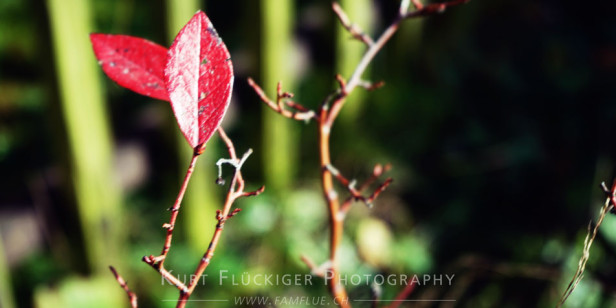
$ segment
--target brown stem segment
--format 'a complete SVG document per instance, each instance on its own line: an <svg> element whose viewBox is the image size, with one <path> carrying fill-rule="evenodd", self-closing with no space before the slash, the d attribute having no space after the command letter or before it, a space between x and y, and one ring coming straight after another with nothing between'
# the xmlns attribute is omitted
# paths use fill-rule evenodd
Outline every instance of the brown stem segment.
<svg viewBox="0 0 616 308"><path fill-rule="evenodd" d="M161 255L157 256L144 256L142 260L160 273L161 276L173 285L181 292L176 307L185 307L186 303L198 284L199 279L209 264L220 239L225 222L240 211L240 209L231 210L233 204L238 198L250 196L255 196L263 192L264 186L255 191L247 192L244 191L245 184L241 172L241 167L251 153L251 149L244 154L241 159L237 157L233 144L222 128L218 128L218 133L227 146L230 157L230 159L220 159L218 163L219 167L223 163L227 163L234 166L235 170L222 211L218 210L216 216L218 221L215 232L207 250L198 265L188 285L186 285L164 268L164 261L170 249L172 240L173 231L183 197L198 157L206 149L204 144L196 147L178 195L174 204L171 208L171 217L169 222L162 226L167 229L167 234Z"/></svg>
<svg viewBox="0 0 616 308"><path fill-rule="evenodd" d="M365 33L363 31L358 25L352 24L350 20L346 14L342 9L338 3L334 2L333 1L332 6L333 10L336 14L340 22L343 26L352 36L354 38L364 43L369 46L374 44L373 40Z"/></svg>
<svg viewBox="0 0 616 308"><path fill-rule="evenodd" d="M196 163L200 153L195 152L192 157L184 179L174 205L170 208L171 214L170 220L168 224L162 226L167 229L167 233L165 241L160 257L160 265L162 266L164 262L165 258L169 251L171 244L174 229L177 218L181 204L183 198L194 169Z"/></svg>
<svg viewBox="0 0 616 308"><path fill-rule="evenodd" d="M314 111L310 110L299 104L294 102L287 102L286 104L290 107L296 110L292 111L284 108L284 100L293 96L289 93L281 91L281 83L279 82L277 86L277 97L275 102L268 98L264 91L256 84L252 78L248 78L248 83L254 90L264 103L273 110L285 117L288 118L297 120L308 121L312 119L316 119L317 117Z"/></svg>
<svg viewBox="0 0 616 308"><path fill-rule="evenodd" d="M180 289L180 296L176 307L181 308L185 307L186 303L198 284L200 278L210 263L219 242L225 224L228 219L239 213L240 209L235 209L231 211L232 206L237 199L248 196L255 196L265 191L263 186L256 191L248 192L244 192L245 183L241 173L241 168L246 159L252 152L252 150L247 151L240 160L237 156L233 144L222 128L218 128L218 132L221 138L225 143L228 149L230 159L223 161L234 166L235 170L226 198L222 211L218 210L216 214L217 223L215 231L208 247L197 267L187 287Z"/></svg>
<svg viewBox="0 0 616 308"><path fill-rule="evenodd" d="M205 148L205 144L196 147L177 197L172 207L170 208L171 214L169 222L164 224L163 228L167 229L167 233L161 254L157 256L143 256L142 261L149 265L153 268L158 271L160 275L182 292L186 292L187 288L182 282L167 271L164 266L164 262L171 246L175 225L179 212L182 201L199 155L202 154Z"/></svg>
<svg viewBox="0 0 616 308"><path fill-rule="evenodd" d="M404 289L397 295L392 303L388 306L385 308L397 308L403 303L405 299L409 297L414 290L416 286L417 285L413 282L411 283L406 285Z"/></svg>
<svg viewBox="0 0 616 308"><path fill-rule="evenodd" d="M129 299L130 304L132 308L137 308L138 304L137 299L138 301L137 295L129 289L127 283L123 278L117 271L113 266L109 266L110 271L111 271L118 282L122 288L126 293Z"/></svg>
<svg viewBox="0 0 616 308"><path fill-rule="evenodd" d="M277 101L273 101L266 96L263 91L251 78L247 79L250 85L265 104L285 117L297 120L307 120L315 118L319 124L319 151L321 172L322 192L327 203L329 211L330 233L330 251L327 274L325 278L336 303L343 307L350 307L348 296L344 287L340 282L340 274L337 264L337 251L342 239L344 217L353 199L363 201L369 204L393 181L389 178L375 190L369 197L365 197L360 194L361 190L382 173L383 168L379 167L375 169L373 177L357 190L340 174L333 168L330 153L330 136L333 125L345 102L348 95L358 86L372 90L379 87L382 83L371 84L361 80L361 76L376 55L396 32L401 22L405 19L424 16L441 12L449 6L468 2L468 0L456 0L438 4L422 5L419 0L412 0L416 10L409 12L408 8L411 3L407 0L402 0L398 15L390 25L375 42L352 23L337 2L332 4L332 8L345 28L357 39L365 43L368 48L347 82L339 75L335 76L339 84L339 90L326 98L321 106L317 115L294 103L286 105L297 111L293 112L284 108L285 104L280 100L291 97L289 93L281 93L280 83L277 88ZM337 192L334 187L333 178L336 177L351 192L351 197L341 205ZM309 258L303 257L304 262L310 267L313 272L318 273L320 269Z"/></svg>
<svg viewBox="0 0 616 308"><path fill-rule="evenodd" d="M330 254L329 258L330 266L329 273L326 278L328 279L328 285L336 303L342 307L350 307L347 292L340 282L340 273L337 264L336 256L337 250L341 241L343 232L343 217L340 213L340 204L338 195L333 185L333 179L331 171L327 167L331 165L330 148L330 137L331 125L325 120L328 115L328 110L325 105L320 111L319 132L319 143L321 171L322 190L329 209L330 231Z"/></svg>

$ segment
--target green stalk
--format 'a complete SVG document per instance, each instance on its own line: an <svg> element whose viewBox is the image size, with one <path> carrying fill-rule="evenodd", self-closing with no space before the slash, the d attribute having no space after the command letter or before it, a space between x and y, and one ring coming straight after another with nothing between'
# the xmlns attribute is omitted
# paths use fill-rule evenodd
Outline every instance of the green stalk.
<svg viewBox="0 0 616 308"><path fill-rule="evenodd" d="M349 78L365 52L367 47L363 42L353 38L349 32L340 25L336 27L336 72L341 74L345 78ZM342 8L347 14L351 22L358 25L367 35L372 36L374 25L374 11L372 5L373 0L340 0L339 2ZM362 108L366 93L366 91L354 91L347 99L344 110L340 115L340 119L343 125L347 126L352 125L357 120ZM370 75L369 68L364 74L364 78L368 79Z"/></svg>
<svg viewBox="0 0 616 308"><path fill-rule="evenodd" d="M292 92L295 84L293 72L294 64L291 58L293 37L292 32L294 16L294 10L293 1L281 0L261 0L262 26L262 82L263 88L269 97L276 98L276 82L283 81L283 91ZM263 105L262 115L263 129L263 159L265 179L268 191L280 194L289 190L298 164L297 141L298 132L297 125L294 121L285 118Z"/></svg>
<svg viewBox="0 0 616 308"><path fill-rule="evenodd" d="M107 111L102 97L100 71L93 54L88 35L92 30L89 1L73 0L47 0L55 58L55 64L60 92L61 106L69 141L73 183L84 241L87 263L94 272L106 272L108 264L117 264L120 259L118 255L121 250L121 196L113 176L113 151Z"/></svg>
<svg viewBox="0 0 616 308"><path fill-rule="evenodd" d="M1 239L0 236L0 307L11 308L15 307L13 296L13 291L11 286L11 282L9 269L6 260Z"/></svg>
<svg viewBox="0 0 616 308"><path fill-rule="evenodd" d="M216 209L221 206L221 201L217 194L214 183L217 176L215 172L215 162L219 155L219 141L216 135L208 141L206 150L200 157L183 200L181 217L185 221L181 224L185 229L190 247L196 252L202 253L207 246L213 233L213 229L204 227L216 225L215 214ZM171 43L179 31L201 7L198 0L167 0L167 24L169 40ZM178 128L176 127L180 169L183 176L193 154L192 150Z"/></svg>

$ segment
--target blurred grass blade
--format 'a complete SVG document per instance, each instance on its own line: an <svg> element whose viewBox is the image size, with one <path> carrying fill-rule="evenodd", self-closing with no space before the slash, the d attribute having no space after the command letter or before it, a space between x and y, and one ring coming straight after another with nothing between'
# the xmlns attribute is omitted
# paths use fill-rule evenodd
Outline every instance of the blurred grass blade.
<svg viewBox="0 0 616 308"><path fill-rule="evenodd" d="M189 245L196 252L202 253L207 247L214 231L213 227L216 223L214 212L221 205L221 201L217 194L214 183L216 178L215 163L219 155L220 142L218 138L212 138L208 143L206 151L201 156L196 166L183 201L181 218L186 222L181 224L187 234ZM200 1L194 0L169 0L166 2L167 8L167 23L169 43L171 43L180 30L200 8ZM173 129L177 130L177 145L179 153L179 165L181 172L178 182L183 177L193 152L175 123Z"/></svg>
<svg viewBox="0 0 616 308"><path fill-rule="evenodd" d="M60 91L61 105L69 141L72 176L88 264L93 271L106 271L107 264L119 262L116 257L121 250L120 241L120 203L121 197L112 175L112 148L107 111L103 102L100 84L100 72L93 54L88 35L92 31L89 2L78 0L47 0L48 11L50 19L56 70Z"/></svg>
<svg viewBox="0 0 616 308"><path fill-rule="evenodd" d="M15 307L13 296L12 286L8 264L6 263L6 259L3 247L1 236L0 237L0 307L7 308L11 308Z"/></svg>
<svg viewBox="0 0 616 308"><path fill-rule="evenodd" d="M292 33L295 11L293 1L279 0L261 0L262 26L262 82L263 88L269 97L276 98L275 90L277 82L283 81L283 91L292 92L295 84L293 76L294 63L291 58L293 37ZM264 174L268 191L280 194L284 191L289 191L298 162L298 145L297 138L298 132L297 123L283 117L269 109L266 105L262 103L263 147L263 154Z"/></svg>
<svg viewBox="0 0 616 308"><path fill-rule="evenodd" d="M363 42L353 38L349 32L336 20L338 24L336 27L336 73L340 73L345 78L349 78L360 61L367 48ZM347 14L351 22L358 25L369 36L373 36L374 20L374 13L376 10L372 7L373 0L340 0L339 2L342 8ZM352 93L347 99L344 110L340 115L341 121L348 129L352 129L362 107L366 92L365 90L360 90ZM370 68L368 68L362 77L369 81L376 82L375 80L369 80L370 76Z"/></svg>

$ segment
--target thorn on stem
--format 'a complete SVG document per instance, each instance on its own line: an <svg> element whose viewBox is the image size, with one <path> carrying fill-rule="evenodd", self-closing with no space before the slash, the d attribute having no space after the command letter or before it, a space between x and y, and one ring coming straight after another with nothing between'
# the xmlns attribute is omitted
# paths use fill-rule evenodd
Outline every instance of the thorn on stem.
<svg viewBox="0 0 616 308"><path fill-rule="evenodd" d="M248 192L244 192L242 195L242 197L255 196L256 196L264 192L265 188L265 186L261 186L260 188L254 191Z"/></svg>
<svg viewBox="0 0 616 308"><path fill-rule="evenodd" d="M216 210L216 219L219 221L223 219L222 212L221 210Z"/></svg>
<svg viewBox="0 0 616 308"><path fill-rule="evenodd" d="M277 95L279 98L282 97L282 81L278 81L277 86Z"/></svg>
<svg viewBox="0 0 616 308"><path fill-rule="evenodd" d="M231 213L227 215L227 218L230 218L234 216L239 213L242 209L240 208L235 208Z"/></svg>
<svg viewBox="0 0 616 308"><path fill-rule="evenodd" d="M362 81L358 83L358 85L364 88L368 91L373 91L378 89L384 86L385 84L385 82L383 81L379 81L375 83L373 83L366 81Z"/></svg>
<svg viewBox="0 0 616 308"><path fill-rule="evenodd" d="M343 77L339 74L335 74L337 75L335 77L340 87L340 90L343 95L347 95L348 94L346 90L346 82Z"/></svg>

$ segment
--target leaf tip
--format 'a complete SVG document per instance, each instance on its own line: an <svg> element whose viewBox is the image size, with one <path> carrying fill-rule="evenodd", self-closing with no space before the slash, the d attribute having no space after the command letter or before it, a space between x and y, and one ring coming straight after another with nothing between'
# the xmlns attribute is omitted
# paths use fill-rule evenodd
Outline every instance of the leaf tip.
<svg viewBox="0 0 616 308"><path fill-rule="evenodd" d="M95 43L93 42L103 34L99 33L92 32L90 33L89 34L89 38L92 43Z"/></svg>

